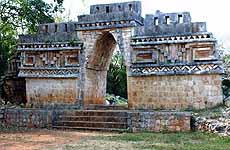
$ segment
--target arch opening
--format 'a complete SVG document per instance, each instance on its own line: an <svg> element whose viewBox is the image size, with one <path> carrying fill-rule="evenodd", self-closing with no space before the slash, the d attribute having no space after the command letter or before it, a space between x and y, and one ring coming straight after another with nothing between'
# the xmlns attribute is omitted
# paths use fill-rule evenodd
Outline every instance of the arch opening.
<svg viewBox="0 0 230 150"><path fill-rule="evenodd" d="M107 72L107 77L106 96L106 104L109 105L113 105L126 106L128 101L127 80L127 71L123 56L118 46L117 46L113 54L108 71Z"/></svg>
<svg viewBox="0 0 230 150"><path fill-rule="evenodd" d="M107 74L113 54L116 48L117 44L117 43L113 35L109 32L104 32L103 34L98 37L94 45L94 48L89 57L86 64L85 82L84 101L84 105L95 104L105 104L106 91L107 81Z"/></svg>
<svg viewBox="0 0 230 150"><path fill-rule="evenodd" d="M100 71L104 71L108 70L108 69L114 50L115 49L117 44L115 39L111 33L107 32L103 34L96 40L96 42L94 47L94 51L91 55L87 63L87 68L90 69Z"/></svg>

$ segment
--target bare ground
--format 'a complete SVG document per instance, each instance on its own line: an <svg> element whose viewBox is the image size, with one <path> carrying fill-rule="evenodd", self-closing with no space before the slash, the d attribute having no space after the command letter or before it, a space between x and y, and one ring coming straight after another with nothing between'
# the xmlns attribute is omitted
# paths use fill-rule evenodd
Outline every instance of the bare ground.
<svg viewBox="0 0 230 150"><path fill-rule="evenodd" d="M45 150L60 149L64 149L65 145L78 142L76 141L82 140L87 137L90 137L103 134L104 133L96 132L85 132L67 131L47 130L31 130L33 131L15 132L16 133L10 132L6 132L0 133L0 150Z"/></svg>

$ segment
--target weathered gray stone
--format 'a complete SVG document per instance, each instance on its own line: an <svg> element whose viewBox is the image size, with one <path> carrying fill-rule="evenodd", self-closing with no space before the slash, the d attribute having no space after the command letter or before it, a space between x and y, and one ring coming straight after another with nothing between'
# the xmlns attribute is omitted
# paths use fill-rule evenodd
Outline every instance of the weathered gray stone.
<svg viewBox="0 0 230 150"><path fill-rule="evenodd" d="M189 112L157 112L149 111L147 112L128 112L129 116L130 116L130 120L128 121L128 125L130 129L132 132L149 131L157 132L164 131L169 131L167 132L174 131L189 131L190 129L190 125L191 113Z"/></svg>

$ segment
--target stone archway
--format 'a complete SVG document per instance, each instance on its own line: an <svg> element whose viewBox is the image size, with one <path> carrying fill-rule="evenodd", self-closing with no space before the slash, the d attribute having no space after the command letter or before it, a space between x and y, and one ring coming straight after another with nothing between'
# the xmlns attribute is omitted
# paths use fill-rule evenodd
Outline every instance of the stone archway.
<svg viewBox="0 0 230 150"><path fill-rule="evenodd" d="M113 35L109 32L102 32L102 34L98 36L93 47L94 51L92 51L86 62L85 73L86 71L85 78L85 84L84 103L85 105L90 104L104 104L105 100L104 100L106 93L107 71L109 67L110 61L117 43Z"/></svg>
<svg viewBox="0 0 230 150"><path fill-rule="evenodd" d="M83 42L84 46L82 57L83 63L81 66L81 71L80 84L79 88L80 92L79 98L80 106L85 106L93 104L94 105L101 104L105 104L106 89L107 77L107 71L109 67L113 53L117 45L122 55L124 62L126 66L127 74L128 75L130 64L131 64L131 54L132 48L130 44L131 39L133 31L133 26L128 28L113 29L93 30L79 30L78 35L79 39ZM128 87L128 83L127 84L127 93L129 92ZM131 100L127 103L132 102ZM128 76L127 77L127 82L128 80Z"/></svg>

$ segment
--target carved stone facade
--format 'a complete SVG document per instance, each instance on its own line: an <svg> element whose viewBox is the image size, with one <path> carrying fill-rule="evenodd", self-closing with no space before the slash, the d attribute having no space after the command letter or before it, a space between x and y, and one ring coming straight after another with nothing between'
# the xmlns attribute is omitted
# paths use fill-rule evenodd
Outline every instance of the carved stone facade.
<svg viewBox="0 0 230 150"><path fill-rule="evenodd" d="M79 102L78 97L79 89L78 89L80 69L81 60L80 59L82 44L76 41L67 42L37 43L20 43L17 50L21 52L21 65L19 68L20 70L18 76L26 78L26 85L27 101L29 105L33 105L41 107L48 104L74 104Z"/></svg>
<svg viewBox="0 0 230 150"><path fill-rule="evenodd" d="M21 63L19 77L26 77L27 100L29 104L36 106L51 104L73 104L82 107L89 104L104 104L104 99L106 92L106 81L107 71L114 50L117 46L120 50L127 68L128 94L128 104L130 109L176 109L197 108L197 109L214 106L222 101L221 84L221 75L223 71L216 48L216 40L211 33L206 31L206 22L191 22L190 12L174 13L163 13L158 11L153 15L148 15L144 18L141 17L141 1L134 1L132 2L98 5L94 5L90 7L90 14L78 16L78 22L42 24L38 27L39 31L36 35L28 35L20 36L20 42L18 46L18 50L21 54Z"/></svg>

